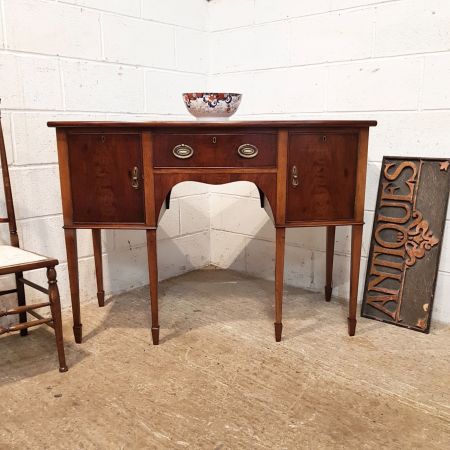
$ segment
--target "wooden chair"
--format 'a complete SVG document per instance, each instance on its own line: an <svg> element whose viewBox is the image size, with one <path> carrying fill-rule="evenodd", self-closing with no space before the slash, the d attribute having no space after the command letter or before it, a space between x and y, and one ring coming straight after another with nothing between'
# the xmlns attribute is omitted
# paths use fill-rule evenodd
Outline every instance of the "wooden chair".
<svg viewBox="0 0 450 450"><path fill-rule="evenodd" d="M0 115L0 159L2 171L7 214L7 218L0 218L0 223L9 223L10 245L0 245L0 275L11 274L15 275L16 288L0 291L0 296L17 292L18 306L10 309L0 309L0 318L9 315L19 315L19 323L6 327L0 326L0 335L18 330L22 336L26 336L30 327L45 324L54 329L59 362L59 371L64 373L68 370L66 366L63 340L60 301L57 284L55 267L58 263L57 259L49 258L20 249L15 217L6 153ZM30 281L23 278L23 271L47 268L48 290ZM24 284L49 295L49 301L30 305L26 305ZM35 310L49 306L51 311L51 317L46 319ZM27 321L27 314L32 316L36 319Z"/></svg>

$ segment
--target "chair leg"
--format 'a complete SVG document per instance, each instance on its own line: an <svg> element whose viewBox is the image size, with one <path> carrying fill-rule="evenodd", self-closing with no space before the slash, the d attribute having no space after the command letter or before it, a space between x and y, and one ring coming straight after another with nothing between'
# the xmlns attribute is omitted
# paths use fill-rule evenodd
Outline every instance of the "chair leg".
<svg viewBox="0 0 450 450"><path fill-rule="evenodd" d="M23 272L19 272L15 274L16 287L17 289L18 306L24 306L26 305L26 301L24 285L23 283L19 281L23 276ZM19 314L19 323L23 323L27 322L27 316L26 312L24 312ZM20 331L20 335L23 336L27 336L28 334L28 329L24 329Z"/></svg>
<svg viewBox="0 0 450 450"><path fill-rule="evenodd" d="M47 276L49 288L49 298L51 311L53 320L59 363L59 372L65 372L68 370L65 359L65 355L63 337L62 324L60 300L56 277L56 271L54 267L49 267L47 270Z"/></svg>

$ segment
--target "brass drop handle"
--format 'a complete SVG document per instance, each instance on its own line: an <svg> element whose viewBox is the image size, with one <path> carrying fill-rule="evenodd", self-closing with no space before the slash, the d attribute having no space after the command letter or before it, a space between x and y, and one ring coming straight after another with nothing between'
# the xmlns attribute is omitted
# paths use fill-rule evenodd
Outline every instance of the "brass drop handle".
<svg viewBox="0 0 450 450"><path fill-rule="evenodd" d="M176 145L173 149L172 152L175 157L179 159L187 159L193 156L194 152L194 150L191 146L184 144L178 144L180 145Z"/></svg>
<svg viewBox="0 0 450 450"><path fill-rule="evenodd" d="M293 165L291 171L291 183L294 188L295 188L299 185L299 181L298 170L296 166L297 165Z"/></svg>
<svg viewBox="0 0 450 450"><path fill-rule="evenodd" d="M132 188L137 190L138 188L139 190L139 168L136 166L134 166L130 173L131 183Z"/></svg>
<svg viewBox="0 0 450 450"><path fill-rule="evenodd" d="M250 159L256 157L258 154L258 148L255 146L251 144L244 144L238 147L238 155L243 158Z"/></svg>

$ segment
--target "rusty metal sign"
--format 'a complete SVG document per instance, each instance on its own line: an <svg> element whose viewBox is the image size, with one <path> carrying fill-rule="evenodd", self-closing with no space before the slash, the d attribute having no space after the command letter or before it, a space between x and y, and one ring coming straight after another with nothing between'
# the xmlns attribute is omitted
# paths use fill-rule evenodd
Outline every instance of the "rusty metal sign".
<svg viewBox="0 0 450 450"><path fill-rule="evenodd" d="M361 315L365 317L428 333L430 326L432 308L446 216L450 185L450 159L384 157L383 159L377 198Z"/></svg>

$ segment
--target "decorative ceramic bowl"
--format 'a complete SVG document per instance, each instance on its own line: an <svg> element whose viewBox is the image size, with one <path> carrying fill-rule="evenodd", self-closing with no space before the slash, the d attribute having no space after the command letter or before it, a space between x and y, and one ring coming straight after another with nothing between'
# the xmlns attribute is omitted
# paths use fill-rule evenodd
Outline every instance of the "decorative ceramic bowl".
<svg viewBox="0 0 450 450"><path fill-rule="evenodd" d="M234 114L240 105L242 94L234 93L183 93L183 100L189 112L198 119L219 118L227 118Z"/></svg>

